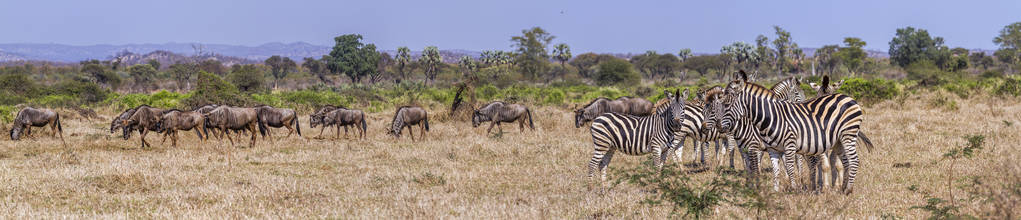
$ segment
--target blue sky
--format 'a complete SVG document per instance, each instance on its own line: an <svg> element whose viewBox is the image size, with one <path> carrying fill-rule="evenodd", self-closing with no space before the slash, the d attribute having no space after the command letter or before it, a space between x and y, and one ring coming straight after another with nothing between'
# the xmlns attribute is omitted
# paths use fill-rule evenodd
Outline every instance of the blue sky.
<svg viewBox="0 0 1021 220"><path fill-rule="evenodd" d="M583 52L642 52L648 50L675 52L681 48L691 48L696 52L718 52L720 47L735 41L752 42L759 33L773 38L772 25L778 25L790 31L794 40L805 48L840 43L847 36L860 37L868 43L867 48L886 51L896 29L907 26L926 29L933 35L945 37L947 45L955 47L995 49L992 39L1004 25L1021 21L1021 1L871 1L741 1L729 0L707 1L536 1L529 0L499 1L472 0L462 1L270 1L266 0L232 1L200 0L160 1L138 0L108 1L0 0L0 43L54 43L75 45L186 42L255 45L271 42L291 42L302 41L320 45L332 45L332 38L341 34L358 33L384 50L406 45L416 50L432 44L443 49L467 49L471 50L510 49L509 38L530 27L539 26L556 35L555 41L570 44L576 54Z"/></svg>

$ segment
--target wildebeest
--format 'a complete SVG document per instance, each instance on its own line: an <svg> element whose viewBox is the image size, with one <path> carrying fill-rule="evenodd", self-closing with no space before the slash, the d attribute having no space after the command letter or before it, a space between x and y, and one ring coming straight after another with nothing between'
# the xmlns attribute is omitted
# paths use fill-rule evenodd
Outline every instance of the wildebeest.
<svg viewBox="0 0 1021 220"><path fill-rule="evenodd" d="M489 121L491 124L487 130L487 134L491 132L492 128L495 126L499 129L498 131L502 133L502 128L500 127L500 123L504 122L508 123L519 122L519 130L523 133L527 116L528 127L534 131L534 125L530 111L527 107L517 104L510 104L500 101L496 101L485 105L484 107L474 110L472 120L472 127L478 127L483 122Z"/></svg>
<svg viewBox="0 0 1021 220"><path fill-rule="evenodd" d="M327 113L340 108L345 108L341 107L332 105L327 105L322 107L318 109L312 114L310 116L310 126L313 128L322 123L324 115ZM322 128L318 137L321 137L323 133L329 126L325 126ZM346 130L346 125L345 128Z"/></svg>
<svg viewBox="0 0 1021 220"><path fill-rule="evenodd" d="M267 127L265 126L276 128L285 127L289 130L287 137L296 131L296 133L301 137L300 126L297 114L291 109L276 108L268 106L263 105L255 107L259 119L260 127ZM269 129L265 132L269 137L272 142L272 135Z"/></svg>
<svg viewBox="0 0 1021 220"><path fill-rule="evenodd" d="M256 143L256 128L258 127L260 133L264 136L266 135L266 129L262 123L260 123L256 108L243 108L235 107L221 106L203 115L205 118L205 124L213 126L225 132L229 130L247 130L251 135L250 147L254 147ZM234 145L233 140L228 133L226 135L232 146Z"/></svg>
<svg viewBox="0 0 1021 220"><path fill-rule="evenodd" d="M145 139L146 134L150 131L157 131L158 129L157 124L163 114L164 110L158 108L154 108L146 105L138 106L134 113L126 119L121 121L122 127L128 129L124 129L123 137L125 140L129 139L132 129L140 131L141 147L151 146Z"/></svg>
<svg viewBox="0 0 1021 220"><path fill-rule="evenodd" d="M402 106L397 109L388 132L396 138L400 138L403 129L407 127L412 140L414 141L412 125L421 125L421 136L423 140L425 137L425 132L429 130L428 117L427 111L420 107L410 106Z"/></svg>
<svg viewBox="0 0 1021 220"><path fill-rule="evenodd" d="M586 123L591 121L602 114L611 112L625 114L628 107L624 102L600 97L593 100L581 108L575 110L575 125L579 128Z"/></svg>
<svg viewBox="0 0 1021 220"><path fill-rule="evenodd" d="M360 110L341 108L337 108L332 111L327 112L318 118L314 117L310 123L313 128L320 124L324 127L321 131L330 126L337 126L336 133L339 138L340 127L344 127L346 137L348 132L347 127L353 125L359 132L359 137L364 139L367 128L367 124L364 112Z"/></svg>
<svg viewBox="0 0 1021 220"><path fill-rule="evenodd" d="M123 129L125 134L126 134L130 133L126 130L132 129L134 128L123 127L122 121L127 120L133 114L134 114L137 109L137 107L133 108L131 108L124 111L113 119L111 123L110 132L112 134L114 133L116 129L120 128Z"/></svg>
<svg viewBox="0 0 1021 220"><path fill-rule="evenodd" d="M202 106L194 108L190 111L197 112L204 115L205 114L210 112L218 107L219 107L219 105L213 104L207 104ZM209 132L207 131L212 130L215 135L216 133L216 135L218 139L222 139L222 135L223 131L220 131L215 127L213 125L205 124L206 134L208 140Z"/></svg>
<svg viewBox="0 0 1021 220"><path fill-rule="evenodd" d="M19 140L22 133L31 134L31 127L43 127L47 125L50 125L53 137L59 135L59 136L65 148L67 147L62 134L62 128L59 114L49 109L38 109L27 107L18 112L18 113L14 120L14 124L9 132L11 140Z"/></svg>
<svg viewBox="0 0 1021 220"><path fill-rule="evenodd" d="M93 110L88 108L84 108L76 106L69 107L78 113L81 117L80 119L79 117L79 121L82 121L82 119L91 121L93 119L100 119L100 116Z"/></svg>
<svg viewBox="0 0 1021 220"><path fill-rule="evenodd" d="M201 113L193 111L187 111L187 112L176 109L172 109L165 112L157 123L158 132L161 132L165 134L164 139L165 141L166 135L171 135L172 146L176 147L177 139L177 130L194 130L198 138L201 140L206 136L205 138L208 139L208 133L207 129L204 136L202 130L205 129L204 123L205 121L203 116Z"/></svg>
<svg viewBox="0 0 1021 220"><path fill-rule="evenodd" d="M625 114L628 114L636 116L647 116L652 114L653 107L653 103L643 98L637 98L625 96L619 98L615 101L620 101L624 103L626 107L625 110Z"/></svg>

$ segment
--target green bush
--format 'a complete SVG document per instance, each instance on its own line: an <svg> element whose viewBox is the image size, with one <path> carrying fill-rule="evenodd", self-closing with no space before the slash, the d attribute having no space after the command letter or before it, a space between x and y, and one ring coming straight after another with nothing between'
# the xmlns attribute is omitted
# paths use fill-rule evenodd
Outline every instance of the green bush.
<svg viewBox="0 0 1021 220"><path fill-rule="evenodd" d="M103 88L96 83L84 81L66 80L54 86L51 94L58 95L63 95L73 97L75 101L68 102L66 106L76 106L82 104L91 104L100 102L106 100L108 95L111 93L108 89Z"/></svg>
<svg viewBox="0 0 1021 220"><path fill-rule="evenodd" d="M995 94L1002 96L1012 96L1016 97L1021 95L1021 81L1016 77L1006 77L1003 83L998 86L995 90Z"/></svg>
<svg viewBox="0 0 1021 220"><path fill-rule="evenodd" d="M564 92L558 89L553 89L555 90L550 91L543 101L543 104L548 105L557 105L564 104L565 98L566 96Z"/></svg>
<svg viewBox="0 0 1021 220"><path fill-rule="evenodd" d="M853 77L845 80L838 92L844 94L851 96L857 100L862 101L874 101L876 102L892 98L900 94L900 90L895 82L891 80L886 80L878 78L872 79L868 79Z"/></svg>
<svg viewBox="0 0 1021 220"><path fill-rule="evenodd" d="M184 100L182 108L191 108L201 106L207 104L216 104L238 106L244 106L254 103L248 96L242 96L237 87L217 76L204 71L200 71L197 77L197 82L191 96Z"/></svg>
<svg viewBox="0 0 1021 220"><path fill-rule="evenodd" d="M601 86L615 85L620 86L634 86L640 84L641 77L634 69L631 63L622 59L614 59L599 64L597 72L594 74L594 78L597 84Z"/></svg>
<svg viewBox="0 0 1021 220"><path fill-rule="evenodd" d="M13 106L7 105L0 105L0 121L5 124L8 124L12 122L16 115L15 116L17 110Z"/></svg>

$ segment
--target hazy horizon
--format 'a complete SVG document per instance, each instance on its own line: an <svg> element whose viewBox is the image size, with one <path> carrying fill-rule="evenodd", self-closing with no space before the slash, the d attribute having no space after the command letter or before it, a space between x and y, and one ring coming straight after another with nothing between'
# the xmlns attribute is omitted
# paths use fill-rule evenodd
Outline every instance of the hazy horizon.
<svg viewBox="0 0 1021 220"><path fill-rule="evenodd" d="M268 43L306 42L314 45L331 46L333 37L351 33L363 34L365 43L374 43L383 51L406 45L416 51L432 44L442 49L485 50L510 50L510 38L528 27L539 26L556 36L553 43L568 43L574 52L633 53L649 50L673 53L682 48L692 48L695 53L716 53L724 45L737 41L752 42L759 33L774 39L772 25L778 25L791 32L793 40L803 47L817 48L829 44L840 44L844 37L860 37L868 43L866 49L886 51L896 29L908 26L926 29L934 36L944 37L947 46L971 49L995 49L992 39L1003 26L1021 20L1021 3L1009 1L974 2L952 1L874 1L840 2L790 1L782 3L747 1L685 2L632 1L626 2L534 1L492 2L461 1L441 2L400 1L390 2L360 2L307 1L283 4L263 0L239 2L215 1L138 2L123 0L96 2L60 1L37 2L29 1L12 2L0 9L0 25L8 29L0 38L2 44L17 43L59 44L80 46L97 45L192 43L256 46Z"/></svg>

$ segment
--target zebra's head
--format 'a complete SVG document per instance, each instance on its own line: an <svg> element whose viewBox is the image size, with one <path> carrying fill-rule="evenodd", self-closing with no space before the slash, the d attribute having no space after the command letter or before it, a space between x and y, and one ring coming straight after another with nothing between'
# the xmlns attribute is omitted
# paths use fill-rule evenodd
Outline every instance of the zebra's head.
<svg viewBox="0 0 1021 220"><path fill-rule="evenodd" d="M705 95L705 100L703 104L703 115L704 117L703 124L701 127L703 133L711 133L712 129L717 128L717 121L720 120L720 116L722 116L722 111L721 111L723 103L721 99L724 98L723 90L717 90L715 91L708 91Z"/></svg>
<svg viewBox="0 0 1021 220"><path fill-rule="evenodd" d="M683 95L680 90L676 90L672 93L668 90L664 91L665 96L670 100L669 103L664 111L660 113L660 116L665 117L669 120L668 124L672 130L680 130L683 125L684 115L684 103L687 98L689 93L688 89L684 89Z"/></svg>
<svg viewBox="0 0 1021 220"><path fill-rule="evenodd" d="M719 121L718 128L722 131L729 133L733 129L738 117L744 116L744 110L741 108L737 108L734 104L736 97L740 96L747 81L747 74L742 70L738 74L734 81L730 82L727 86L722 96L717 98L716 102L719 103L713 107L715 112L716 117L722 116Z"/></svg>

